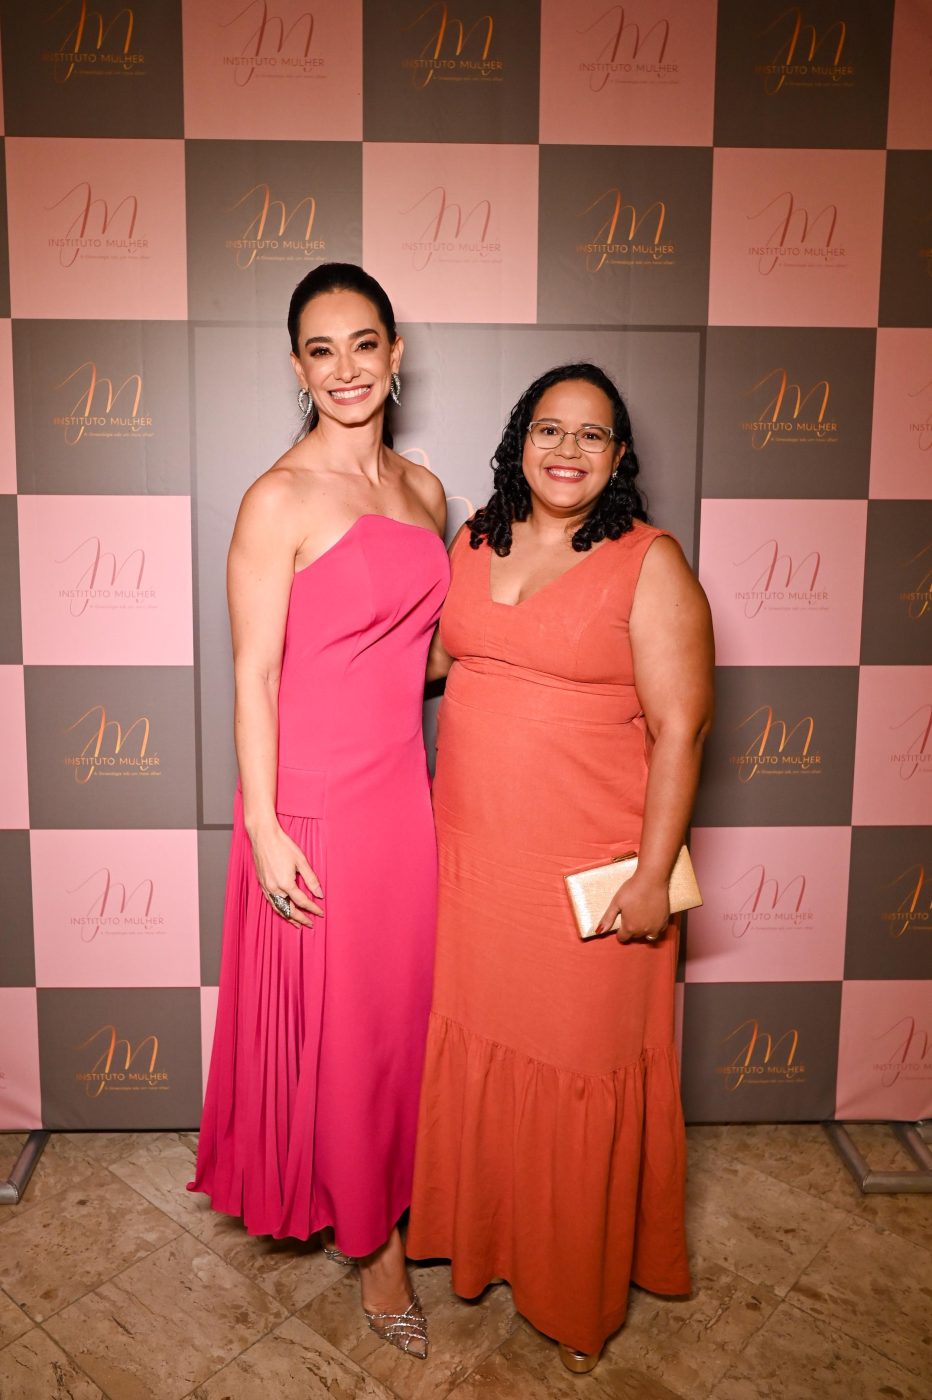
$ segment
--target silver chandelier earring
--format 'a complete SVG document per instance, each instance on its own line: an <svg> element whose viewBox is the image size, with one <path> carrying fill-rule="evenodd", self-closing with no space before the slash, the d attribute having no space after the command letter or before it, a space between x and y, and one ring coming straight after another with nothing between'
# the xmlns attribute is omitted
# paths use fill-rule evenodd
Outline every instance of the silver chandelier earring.
<svg viewBox="0 0 932 1400"><path fill-rule="evenodd" d="M391 374L391 383L390 396L395 405L400 404L400 393L401 385L400 376L396 373Z"/></svg>
<svg viewBox="0 0 932 1400"><path fill-rule="evenodd" d="M298 405L303 417L307 418L311 412L314 406L312 397L308 388L304 387L298 391L297 397Z"/></svg>

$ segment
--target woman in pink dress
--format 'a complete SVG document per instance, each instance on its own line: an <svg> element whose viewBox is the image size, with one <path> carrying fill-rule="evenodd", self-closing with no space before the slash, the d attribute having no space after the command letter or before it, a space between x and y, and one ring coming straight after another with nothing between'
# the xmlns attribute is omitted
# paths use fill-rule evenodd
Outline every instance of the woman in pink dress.
<svg viewBox="0 0 932 1400"><path fill-rule="evenodd" d="M399 398L402 345L388 298L377 282L353 264L326 264L312 271L295 289L287 320L306 433L247 491L239 512L229 554L228 583L236 684L235 735L239 772L226 901L218 1013L193 1190L207 1192L215 1209L241 1216L249 1233L302 1238L329 1228L336 1244L329 1253L358 1263L363 1307L374 1330L403 1350L426 1356L426 1322L408 1279L397 1221L410 1203L415 1126L431 990L436 891L436 858L421 721L426 655L450 575L443 540L446 502L440 483L428 470L392 452L383 425L387 397Z"/></svg>

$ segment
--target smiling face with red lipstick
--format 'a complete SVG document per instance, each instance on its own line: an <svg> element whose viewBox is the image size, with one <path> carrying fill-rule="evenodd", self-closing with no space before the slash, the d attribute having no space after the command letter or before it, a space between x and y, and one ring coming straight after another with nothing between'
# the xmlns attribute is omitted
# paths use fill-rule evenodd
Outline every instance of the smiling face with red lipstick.
<svg viewBox="0 0 932 1400"><path fill-rule="evenodd" d="M299 384L310 393L316 414L322 420L332 419L344 426L365 424L382 409L391 388L391 376L398 371L404 347L401 337L385 326L374 302L356 290L343 289L323 292L309 300L301 311L297 329L297 350L290 355Z"/></svg>
<svg viewBox="0 0 932 1400"><path fill-rule="evenodd" d="M596 385L583 380L565 380L546 389L535 406L523 447L522 468L532 496L533 508L570 519L585 516L605 488L625 451L625 442L619 443L613 431L614 411L607 394Z"/></svg>

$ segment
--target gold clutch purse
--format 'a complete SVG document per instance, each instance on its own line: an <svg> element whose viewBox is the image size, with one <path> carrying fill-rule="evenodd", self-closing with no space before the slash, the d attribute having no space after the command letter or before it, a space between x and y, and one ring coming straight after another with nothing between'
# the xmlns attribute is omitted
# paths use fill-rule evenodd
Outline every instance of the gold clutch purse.
<svg viewBox="0 0 932 1400"><path fill-rule="evenodd" d="M597 925L619 887L634 875L637 865L637 854L632 852L615 858L609 863L564 876L566 887L581 939L594 938ZM702 900L688 849L684 844L680 850L670 876L669 889L670 913L676 913L700 906ZM617 930L620 926L620 914L607 931Z"/></svg>

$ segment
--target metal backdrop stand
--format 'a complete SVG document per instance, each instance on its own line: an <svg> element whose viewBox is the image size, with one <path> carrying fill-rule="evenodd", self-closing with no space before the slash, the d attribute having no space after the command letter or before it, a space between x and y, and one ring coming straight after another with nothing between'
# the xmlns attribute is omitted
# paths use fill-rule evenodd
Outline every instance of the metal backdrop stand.
<svg viewBox="0 0 932 1400"><path fill-rule="evenodd" d="M913 1170L892 1171L872 1170L852 1140L845 1124L837 1122L825 1123L827 1132L842 1160L863 1193L932 1193L932 1153L923 1134L932 1130L932 1124L921 1122L917 1124L892 1123L888 1125L916 1162L918 1166Z"/></svg>
<svg viewBox="0 0 932 1400"><path fill-rule="evenodd" d="M29 1133L27 1140L23 1146L7 1180L0 1183L0 1205L14 1205L19 1203L34 1170L51 1135L49 1130L37 1130Z"/></svg>

